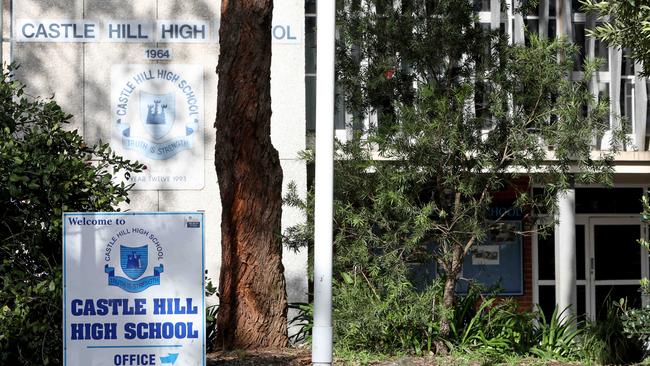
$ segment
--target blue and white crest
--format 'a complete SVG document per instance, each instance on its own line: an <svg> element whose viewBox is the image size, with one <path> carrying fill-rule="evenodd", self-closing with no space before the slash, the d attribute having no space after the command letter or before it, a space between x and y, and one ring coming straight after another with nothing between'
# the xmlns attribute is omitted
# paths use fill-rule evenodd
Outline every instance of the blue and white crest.
<svg viewBox="0 0 650 366"><path fill-rule="evenodd" d="M155 94L140 91L140 101L139 105L140 111L140 118L145 129L154 139L160 139L169 133L174 123L175 117L175 93Z"/></svg>
<svg viewBox="0 0 650 366"><path fill-rule="evenodd" d="M134 280L143 275L148 265L148 245L137 247L129 247L120 245L120 264L123 271L128 277Z"/></svg>

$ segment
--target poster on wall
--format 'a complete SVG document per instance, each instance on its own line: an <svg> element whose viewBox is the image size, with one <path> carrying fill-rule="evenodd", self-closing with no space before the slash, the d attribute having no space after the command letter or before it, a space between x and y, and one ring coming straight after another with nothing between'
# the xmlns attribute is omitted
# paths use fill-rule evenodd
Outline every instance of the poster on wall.
<svg viewBox="0 0 650 366"><path fill-rule="evenodd" d="M185 366L205 365L204 232L203 214L189 212L117 213L64 213L63 218L63 282L63 314L64 366L165 365Z"/></svg>
<svg viewBox="0 0 650 366"><path fill-rule="evenodd" d="M518 232L521 232L521 221L502 221L492 225L486 241L474 247L466 256L463 263L462 277L475 281L485 286L487 290L499 289L501 295L523 295L522 237ZM462 293L467 292L467 281L460 281L458 290Z"/></svg>
<svg viewBox="0 0 650 366"><path fill-rule="evenodd" d="M134 190L180 189L202 189L204 185L204 108L203 65L167 64L129 64L127 65L113 65L111 71L111 110L112 122L111 147L119 154L131 160L136 160L146 165L144 172L130 174L128 183L135 183Z"/></svg>

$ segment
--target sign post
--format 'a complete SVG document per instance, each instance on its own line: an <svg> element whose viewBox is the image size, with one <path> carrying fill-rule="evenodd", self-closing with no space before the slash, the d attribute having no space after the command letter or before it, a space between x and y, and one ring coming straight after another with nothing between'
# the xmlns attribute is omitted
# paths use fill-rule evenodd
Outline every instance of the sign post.
<svg viewBox="0 0 650 366"><path fill-rule="evenodd" d="M113 366L156 365L205 365L204 244L203 213L187 212L129 213L64 213L63 218L63 290L64 366L109 365Z"/></svg>

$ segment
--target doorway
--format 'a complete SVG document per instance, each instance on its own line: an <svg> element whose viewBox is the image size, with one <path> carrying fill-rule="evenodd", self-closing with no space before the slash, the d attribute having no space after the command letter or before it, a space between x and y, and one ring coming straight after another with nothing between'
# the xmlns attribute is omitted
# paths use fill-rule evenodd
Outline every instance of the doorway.
<svg viewBox="0 0 650 366"><path fill-rule="evenodd" d="M639 290L639 279L648 276L648 257L647 250L638 244L637 240L645 236L645 225L641 223L638 215L592 215L576 214L576 269L577 315L595 320L603 316L608 301L626 298L629 306L640 307L644 303ZM533 241L533 301L541 306L545 314L550 315L555 307L555 275L554 240L553 231L546 236L536 235Z"/></svg>

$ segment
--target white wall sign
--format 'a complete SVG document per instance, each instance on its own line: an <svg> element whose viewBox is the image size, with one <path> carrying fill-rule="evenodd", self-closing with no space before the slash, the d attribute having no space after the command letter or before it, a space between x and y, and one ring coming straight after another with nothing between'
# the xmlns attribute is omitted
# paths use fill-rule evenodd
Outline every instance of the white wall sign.
<svg viewBox="0 0 650 366"><path fill-rule="evenodd" d="M129 182L136 184L135 189L145 190L152 189L202 189L204 185L204 120L203 65L162 64L131 65L113 65L111 73L111 86L112 132L111 147L119 154L129 159L140 161L147 166L146 171L130 175Z"/></svg>
<svg viewBox="0 0 650 366"><path fill-rule="evenodd" d="M38 20L18 19L16 23L17 42L98 42L100 30L98 22L83 20Z"/></svg>
<svg viewBox="0 0 650 366"><path fill-rule="evenodd" d="M187 366L205 365L204 242L202 213L162 213L65 213L63 235L64 262L63 266L64 366L137 365L164 365Z"/></svg>
<svg viewBox="0 0 650 366"><path fill-rule="evenodd" d="M106 21L88 20L28 19L17 19L15 27L16 42L108 42L131 43L218 43L219 21L187 20L110 20ZM279 43L300 44L302 40L302 28L296 23L284 21L274 21L271 31L273 42Z"/></svg>

